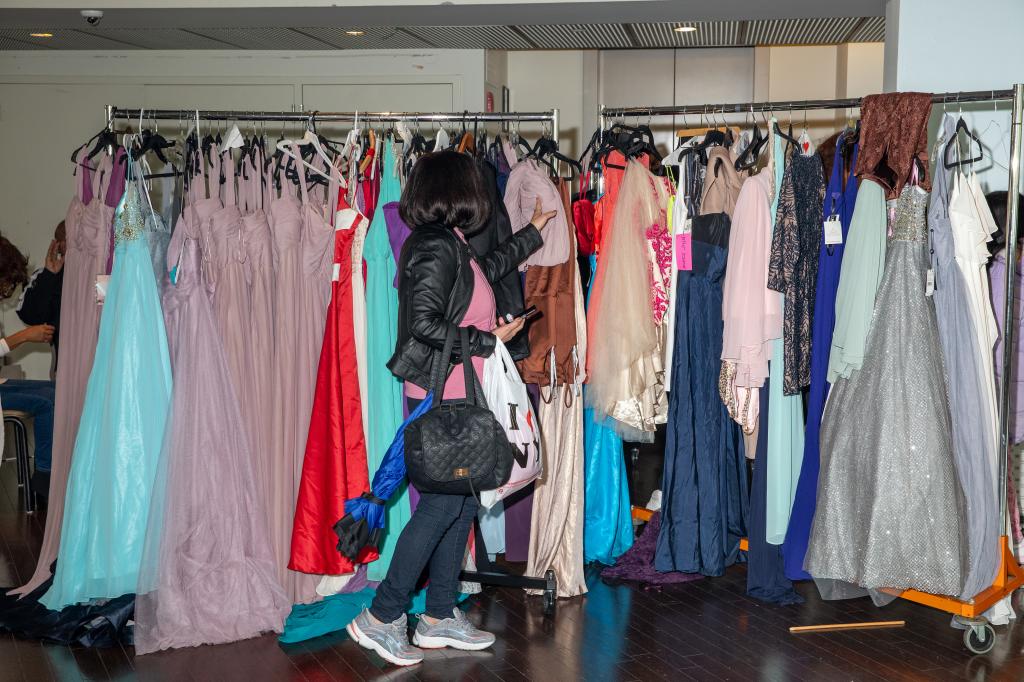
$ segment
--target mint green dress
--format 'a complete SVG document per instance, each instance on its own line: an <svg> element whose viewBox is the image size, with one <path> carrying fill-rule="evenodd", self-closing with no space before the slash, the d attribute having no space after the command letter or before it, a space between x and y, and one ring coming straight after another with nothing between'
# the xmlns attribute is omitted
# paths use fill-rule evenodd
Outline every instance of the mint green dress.
<svg viewBox="0 0 1024 682"><path fill-rule="evenodd" d="M384 205L400 200L401 188L396 172L392 141L387 139L384 149L384 161L379 196L365 242L363 254L367 269L366 292L367 328L368 398L372 417L366 430L367 442L367 462L371 480L403 420L403 385L385 366L397 344L398 296L394 284L397 268L389 240L383 209ZM392 495L387 504L385 535L378 560L369 564L367 576L370 581L382 581L386 574L399 536L412 514L407 486L403 486L399 494Z"/></svg>
<svg viewBox="0 0 1024 682"><path fill-rule="evenodd" d="M768 411L766 505L765 526L766 540L769 544L781 545L785 538L802 462L804 446L804 431L802 394L784 395L784 341L781 337L772 341L772 355L770 363ZM774 181L774 195L771 214L775 220L772 227L773 232L778 221L778 207L785 166L784 152L780 136L773 135ZM779 314L784 317L786 300L782 293L777 293L783 299Z"/></svg>
<svg viewBox="0 0 1024 682"><path fill-rule="evenodd" d="M847 236L835 305L835 325L831 347L827 379L833 385L840 378L850 378L853 372L860 369L864 359L866 342L872 319L876 295L883 274L887 244L887 215L884 189L873 180L865 179L860 185Z"/></svg>

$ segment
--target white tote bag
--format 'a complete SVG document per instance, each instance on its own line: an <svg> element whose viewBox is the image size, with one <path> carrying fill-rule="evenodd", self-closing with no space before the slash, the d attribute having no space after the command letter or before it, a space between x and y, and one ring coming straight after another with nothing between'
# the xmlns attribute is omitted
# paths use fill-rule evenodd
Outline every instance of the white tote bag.
<svg viewBox="0 0 1024 682"><path fill-rule="evenodd" d="M541 475L542 467L540 430L526 387L520 376L514 361L500 339L496 339L496 346L493 354L485 360L483 372L483 390L487 403L498 422L502 425L510 442L518 448L522 456L515 459L509 481L499 488L481 492L480 499L483 508L488 509L512 493L523 488Z"/></svg>

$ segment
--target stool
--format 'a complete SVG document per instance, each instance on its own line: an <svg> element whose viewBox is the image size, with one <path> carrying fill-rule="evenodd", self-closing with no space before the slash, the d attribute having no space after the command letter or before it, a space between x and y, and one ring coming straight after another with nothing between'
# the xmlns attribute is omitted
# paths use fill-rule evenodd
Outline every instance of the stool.
<svg viewBox="0 0 1024 682"><path fill-rule="evenodd" d="M18 483L18 487L23 489L23 504L25 513L33 513L36 509L36 501L32 483L32 467L30 459L27 422L33 418L31 414L15 410L3 410L4 426L11 425L14 436L14 444Z"/></svg>

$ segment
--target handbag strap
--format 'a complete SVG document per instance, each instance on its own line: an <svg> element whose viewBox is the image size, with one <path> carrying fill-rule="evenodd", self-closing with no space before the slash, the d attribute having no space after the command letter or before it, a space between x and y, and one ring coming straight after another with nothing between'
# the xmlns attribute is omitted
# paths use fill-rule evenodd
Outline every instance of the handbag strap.
<svg viewBox="0 0 1024 682"><path fill-rule="evenodd" d="M464 376L464 384L466 388L466 396L467 404L472 405L477 404L476 376L471 363L471 355L469 351L469 331L467 327L460 327L459 330L461 351Z"/></svg>
<svg viewBox="0 0 1024 682"><path fill-rule="evenodd" d="M431 380L431 386L433 394L431 407L435 408L441 403L442 399L455 338L457 331L456 327L453 325L448 328L446 335L444 348L439 356L435 354Z"/></svg>

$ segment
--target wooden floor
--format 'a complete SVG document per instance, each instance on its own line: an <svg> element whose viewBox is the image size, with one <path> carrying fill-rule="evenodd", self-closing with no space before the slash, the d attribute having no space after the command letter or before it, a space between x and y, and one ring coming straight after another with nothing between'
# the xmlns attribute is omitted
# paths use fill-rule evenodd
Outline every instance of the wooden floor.
<svg viewBox="0 0 1024 682"><path fill-rule="evenodd" d="M425 663L410 669L396 669L351 642L342 632L297 645L280 646L273 635L228 645L165 652L136 658L131 648L93 650L41 644L0 633L0 680L177 680L258 682L264 680L483 680L569 682L573 680L1024 680L1024 625L997 628L997 647L988 656L972 656L963 648L960 632L950 628L947 615L900 600L881 610L865 599L829 603L821 602L812 583L798 586L808 603L797 607L768 606L745 596L745 570L739 565L720 578L651 591L603 584L592 569L589 573L590 593L586 597L561 601L554 619L543 618L540 601L513 589L489 589L471 602L470 619L499 636L493 651L472 653L428 652ZM13 462L0 465L0 585L19 584L31 574L42 533L44 514L24 515L18 511ZM904 629L793 636L787 630L793 624L906 619Z"/></svg>

